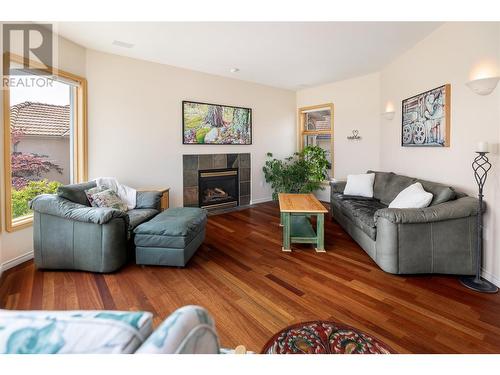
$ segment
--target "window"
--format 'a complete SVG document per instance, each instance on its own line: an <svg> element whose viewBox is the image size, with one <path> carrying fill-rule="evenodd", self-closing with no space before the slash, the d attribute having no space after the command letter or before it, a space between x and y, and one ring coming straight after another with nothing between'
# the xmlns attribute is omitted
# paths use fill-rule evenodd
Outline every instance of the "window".
<svg viewBox="0 0 500 375"><path fill-rule="evenodd" d="M56 69L53 76L44 75L44 66L34 72L23 68L23 59L16 55L11 54L5 59L11 84L4 92L4 144L6 220L6 228L9 232L29 226L32 222L32 214L27 203L37 195L45 193L55 193L59 185L85 181L87 177L86 149L87 145L86 116L86 79ZM30 66L36 63L30 61Z"/></svg>
<svg viewBox="0 0 500 375"><path fill-rule="evenodd" d="M329 161L328 178L333 177L334 160L333 159L333 121L334 107L332 103L300 108L298 113L299 119L299 150L301 150L307 146L318 146L326 151L327 160Z"/></svg>

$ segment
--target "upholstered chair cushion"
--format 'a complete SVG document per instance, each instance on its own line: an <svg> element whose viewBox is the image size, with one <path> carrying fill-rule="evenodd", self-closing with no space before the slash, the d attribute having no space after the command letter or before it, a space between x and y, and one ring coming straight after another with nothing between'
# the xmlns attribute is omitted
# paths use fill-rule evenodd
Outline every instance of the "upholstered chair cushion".
<svg viewBox="0 0 500 375"><path fill-rule="evenodd" d="M58 196L59 196L73 202L81 204L86 206L90 206L90 203L87 198L85 191L96 187L95 181L91 181L89 182L60 186L57 191Z"/></svg>

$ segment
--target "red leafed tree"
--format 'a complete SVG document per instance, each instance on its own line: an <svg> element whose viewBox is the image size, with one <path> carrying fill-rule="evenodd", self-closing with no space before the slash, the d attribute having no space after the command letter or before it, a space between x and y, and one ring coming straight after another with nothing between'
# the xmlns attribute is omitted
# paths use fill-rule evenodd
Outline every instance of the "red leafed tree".
<svg viewBox="0 0 500 375"><path fill-rule="evenodd" d="M53 169L62 174L63 168L49 159L47 155L40 155L33 153L29 153L17 152L15 146L20 142L22 134L21 130L16 129L12 131L11 137L14 147L14 151L11 155L11 162L12 184L13 187L18 190L23 188L27 185L29 181L35 181L40 179L43 173L46 173Z"/></svg>

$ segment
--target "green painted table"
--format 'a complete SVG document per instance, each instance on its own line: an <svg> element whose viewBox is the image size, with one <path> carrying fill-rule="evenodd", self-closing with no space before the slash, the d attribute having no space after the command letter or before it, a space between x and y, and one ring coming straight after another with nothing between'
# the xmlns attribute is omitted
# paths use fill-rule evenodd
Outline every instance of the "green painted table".
<svg viewBox="0 0 500 375"><path fill-rule="evenodd" d="M283 242L282 251L291 252L291 243L307 243L316 244L316 252L325 252L324 245L324 215L328 210L317 199L313 194L287 194L283 193L278 195L279 200L281 220L281 224L283 227ZM317 216L316 229L315 231L310 220L310 216Z"/></svg>

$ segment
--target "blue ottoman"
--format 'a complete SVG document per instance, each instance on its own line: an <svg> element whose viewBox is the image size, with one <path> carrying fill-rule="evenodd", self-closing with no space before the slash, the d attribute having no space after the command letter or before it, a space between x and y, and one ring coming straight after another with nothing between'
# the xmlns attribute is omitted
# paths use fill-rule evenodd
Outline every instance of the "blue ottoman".
<svg viewBox="0 0 500 375"><path fill-rule="evenodd" d="M136 249L136 263L143 265L155 265L184 267L189 260L203 242L205 237L205 230L207 219L207 214L206 210L198 208L169 208L156 216L151 220L136 227L134 231L135 234L134 241Z"/></svg>

